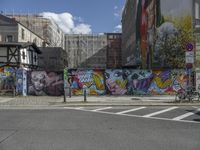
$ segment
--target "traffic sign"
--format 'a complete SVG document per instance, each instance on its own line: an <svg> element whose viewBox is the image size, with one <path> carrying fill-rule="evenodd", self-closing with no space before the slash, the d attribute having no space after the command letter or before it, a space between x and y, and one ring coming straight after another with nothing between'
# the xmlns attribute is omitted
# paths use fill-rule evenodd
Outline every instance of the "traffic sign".
<svg viewBox="0 0 200 150"><path fill-rule="evenodd" d="M192 51L187 51L186 54L186 64L191 63L193 64L194 62L194 52Z"/></svg>
<svg viewBox="0 0 200 150"><path fill-rule="evenodd" d="M193 49L193 44L191 43L187 43L186 46L187 51L192 51Z"/></svg>

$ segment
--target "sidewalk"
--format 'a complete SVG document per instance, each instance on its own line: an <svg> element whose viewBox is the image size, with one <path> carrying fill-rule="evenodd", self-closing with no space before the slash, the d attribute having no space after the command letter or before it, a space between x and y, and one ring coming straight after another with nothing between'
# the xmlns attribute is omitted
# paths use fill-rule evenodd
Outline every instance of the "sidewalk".
<svg viewBox="0 0 200 150"><path fill-rule="evenodd" d="M26 97L13 97L15 98L7 97L0 97L0 107L30 107L34 106L39 107L41 106L46 107L65 107L72 106L76 107L81 106L200 106L200 102L194 101L196 102L190 103L186 102L182 103L175 103L175 96L88 96L86 102L84 102L84 97L82 96L72 96L71 98L67 97L66 98L66 103L62 102L64 101L64 96L60 97L40 96L28 96Z"/></svg>

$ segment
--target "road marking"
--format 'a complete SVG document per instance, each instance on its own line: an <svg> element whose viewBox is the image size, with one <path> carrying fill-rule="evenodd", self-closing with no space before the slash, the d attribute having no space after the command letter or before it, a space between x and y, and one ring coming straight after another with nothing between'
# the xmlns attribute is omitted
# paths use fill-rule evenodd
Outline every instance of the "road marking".
<svg viewBox="0 0 200 150"><path fill-rule="evenodd" d="M135 111L140 110L145 108L147 107L138 107L140 108L136 108L132 109L119 112L115 113L118 114L125 114L126 113Z"/></svg>
<svg viewBox="0 0 200 150"><path fill-rule="evenodd" d="M4 103L12 100L15 98L8 98L4 99L0 99L0 103Z"/></svg>
<svg viewBox="0 0 200 150"><path fill-rule="evenodd" d="M92 110L90 111L98 111L110 109L113 107L102 107L104 108L100 108Z"/></svg>
<svg viewBox="0 0 200 150"><path fill-rule="evenodd" d="M175 121L180 120L181 120L190 116L198 113L199 111L200 113L200 108L192 112L187 113L177 117L176 117L171 120L177 120Z"/></svg>
<svg viewBox="0 0 200 150"><path fill-rule="evenodd" d="M145 117L150 117L163 113L173 110L179 108L177 107L172 107L159 111L149 114L142 116Z"/></svg>
<svg viewBox="0 0 200 150"><path fill-rule="evenodd" d="M76 109L74 110L80 110L84 108L82 107L63 107L66 109L74 109L72 110Z"/></svg>
<svg viewBox="0 0 200 150"><path fill-rule="evenodd" d="M166 118L152 117L147 118L142 116L129 114L117 114L112 112L98 111L93 111L89 110L81 109L81 111L90 112L94 112L102 114L114 115L123 116L132 117L148 119L161 120L168 121L177 122L192 123L200 124L200 122L196 121L184 120L174 120Z"/></svg>

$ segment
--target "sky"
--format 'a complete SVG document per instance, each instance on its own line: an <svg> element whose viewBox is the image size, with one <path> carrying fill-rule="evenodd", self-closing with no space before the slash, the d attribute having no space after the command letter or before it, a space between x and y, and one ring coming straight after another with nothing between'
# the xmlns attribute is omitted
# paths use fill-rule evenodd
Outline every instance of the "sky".
<svg viewBox="0 0 200 150"><path fill-rule="evenodd" d="M40 14L47 18L54 20L61 28L65 33L80 33L84 34L93 33L118 32L121 32L121 14L126 0L0 0L0 11L6 13L36 14L34 13Z"/></svg>

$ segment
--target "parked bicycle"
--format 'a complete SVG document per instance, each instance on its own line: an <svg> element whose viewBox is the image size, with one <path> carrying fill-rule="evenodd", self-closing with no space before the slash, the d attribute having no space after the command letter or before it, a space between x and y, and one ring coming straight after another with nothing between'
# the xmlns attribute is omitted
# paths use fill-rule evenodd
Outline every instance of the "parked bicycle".
<svg viewBox="0 0 200 150"><path fill-rule="evenodd" d="M177 102L181 102L187 100L190 102L193 102L193 100L198 100L199 102L200 98L200 93L194 89L196 88L194 87L190 87L186 89L183 89L177 92L176 94L175 101Z"/></svg>

